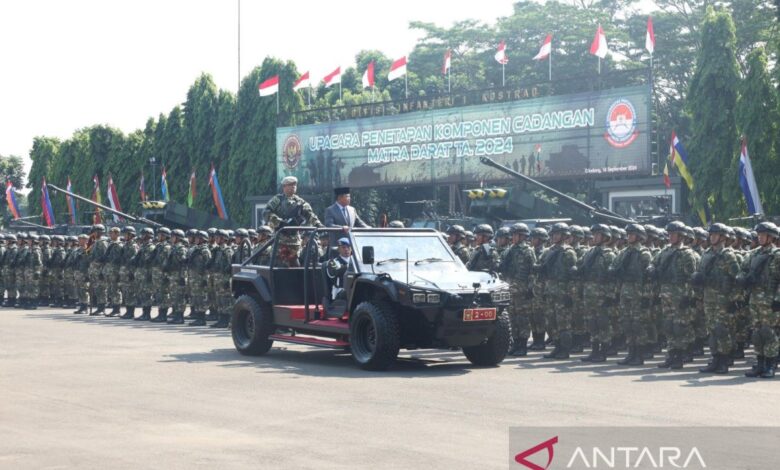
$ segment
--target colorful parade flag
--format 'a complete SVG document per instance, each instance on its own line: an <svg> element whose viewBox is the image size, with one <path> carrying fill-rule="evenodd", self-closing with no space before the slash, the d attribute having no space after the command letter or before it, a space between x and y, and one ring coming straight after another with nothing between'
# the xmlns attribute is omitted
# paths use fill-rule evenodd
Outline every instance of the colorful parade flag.
<svg viewBox="0 0 780 470"><path fill-rule="evenodd" d="M329 87L333 85L341 83L341 71L339 66L334 71L324 77L323 80L325 87Z"/></svg>
<svg viewBox="0 0 780 470"><path fill-rule="evenodd" d="M167 175L165 167L164 166L162 171L161 178L161 193L163 201L168 202L169 200L169 194L167 182Z"/></svg>
<svg viewBox="0 0 780 470"><path fill-rule="evenodd" d="M446 75L449 71L451 67L451 49L449 49L445 52L444 57L444 61L443 65L442 70L443 75Z"/></svg>
<svg viewBox="0 0 780 470"><path fill-rule="evenodd" d="M143 173L141 173L139 186L139 190L141 199L142 202L147 201L147 195L145 191L145 182Z"/></svg>
<svg viewBox="0 0 780 470"><path fill-rule="evenodd" d="M13 185L10 180L7 180L6 195L6 199L9 210L14 220L18 220L21 217L19 208L18 203L15 196L15 191Z"/></svg>
<svg viewBox="0 0 780 470"><path fill-rule="evenodd" d="M54 214L52 207L46 182L45 177L42 179L41 196L41 202L43 217L47 227L52 227L56 224Z"/></svg>
<svg viewBox="0 0 780 470"><path fill-rule="evenodd" d="M668 164L668 160L665 164L663 172L664 184L667 189L671 188L671 182L670 178Z"/></svg>
<svg viewBox="0 0 780 470"><path fill-rule="evenodd" d="M506 43L502 40L499 44L497 48L497 52L496 52L494 57L497 62L503 65L508 64L508 57L506 53Z"/></svg>
<svg viewBox="0 0 780 470"><path fill-rule="evenodd" d="M70 196L66 194L66 204L67 202L70 224L75 225L77 218L76 203L75 199ZM72 188L72 184L70 178L68 177L66 189L69 192L73 192Z"/></svg>
<svg viewBox="0 0 780 470"><path fill-rule="evenodd" d="M405 55L392 63L388 75L388 80L391 81L406 75L407 69L407 59Z"/></svg>
<svg viewBox="0 0 780 470"><path fill-rule="evenodd" d="M651 55L654 53L655 45L655 38L652 20L652 18L648 16L647 29L646 34L645 47Z"/></svg>
<svg viewBox="0 0 780 470"><path fill-rule="evenodd" d="M209 185L211 186L213 199L218 213L218 216L222 219L227 219L228 217L221 190L218 180L216 171L214 167L212 166L209 179Z"/></svg>
<svg viewBox="0 0 780 470"><path fill-rule="evenodd" d="M759 214L763 214L763 209L749 156L745 137L742 140L739 167L739 181L748 207L749 215Z"/></svg>
<svg viewBox="0 0 780 470"><path fill-rule="evenodd" d="M673 130L670 146L670 158L673 165L677 167L678 172L686 182L689 189L692 190L694 185L693 183L693 179L688 169L688 156L682 144L677 137L675 132Z"/></svg>
<svg viewBox="0 0 780 470"><path fill-rule="evenodd" d="M364 89L367 88L373 87L375 82L374 79L374 68L375 64L373 60L368 65L362 77L362 85Z"/></svg>
<svg viewBox="0 0 780 470"><path fill-rule="evenodd" d="M102 198L100 192L99 179L97 175L94 175L93 180L94 186L93 188L92 201L102 205ZM102 223L102 210L96 206L93 217L93 223L98 224Z"/></svg>
<svg viewBox="0 0 780 470"><path fill-rule="evenodd" d="M536 56L533 57L533 60L543 60L551 55L551 43L552 35L548 34L540 48L540 49Z"/></svg>
<svg viewBox="0 0 780 470"><path fill-rule="evenodd" d="M109 203L111 208L117 211L122 212L122 211L116 188L112 179L111 175L109 175L107 190ZM112 214L115 223L120 223L121 217L116 214Z"/></svg>
<svg viewBox="0 0 780 470"><path fill-rule="evenodd" d="M194 201L196 197L196 174L194 169L191 174L189 188L188 197L187 202L188 200L188 207L193 207Z"/></svg>

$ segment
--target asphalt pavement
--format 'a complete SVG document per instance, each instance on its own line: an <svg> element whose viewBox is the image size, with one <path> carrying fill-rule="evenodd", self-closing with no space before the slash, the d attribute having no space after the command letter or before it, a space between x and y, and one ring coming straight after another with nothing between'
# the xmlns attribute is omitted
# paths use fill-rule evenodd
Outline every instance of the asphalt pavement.
<svg viewBox="0 0 780 470"><path fill-rule="evenodd" d="M474 368L458 351L402 351L402 357L390 372L368 372L357 369L348 353L278 343L263 357L243 357L234 350L228 330L172 326L80 315L57 309L21 310L0 308L0 468L167 468L368 468L441 469L507 468L509 426L607 426L611 425L672 426L742 425L775 426L780 420L777 401L780 380L751 380L741 376L748 366L740 360L727 376L706 376L697 372L704 358L678 372L655 368L660 357L641 367L620 367L613 363L585 364L576 357L563 361L544 360L537 351L524 358L510 358L496 368Z"/></svg>

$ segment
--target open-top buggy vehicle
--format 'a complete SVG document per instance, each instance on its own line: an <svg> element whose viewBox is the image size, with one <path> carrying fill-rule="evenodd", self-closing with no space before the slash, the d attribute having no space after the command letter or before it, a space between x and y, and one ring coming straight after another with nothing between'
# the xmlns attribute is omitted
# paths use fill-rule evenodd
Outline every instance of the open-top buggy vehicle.
<svg viewBox="0 0 780 470"><path fill-rule="evenodd" d="M464 354L475 365L492 366L501 362L507 353L510 337L508 314L504 311L510 301L508 285L492 273L468 271L439 234L433 229L353 229L348 234L337 228L285 227L283 231L297 231L306 235L301 267L288 267L282 260L287 253L278 236L256 250L246 263L233 266L233 292L236 298L232 316L232 337L238 352L247 355L262 355L269 351L275 340L330 348L348 349L362 369L385 370L395 362L400 349L437 348L462 348ZM323 257L317 251L319 238L328 235L331 246L342 237L348 238L352 248L351 263L341 279L339 294L334 296L333 260L338 254L337 248L329 248Z"/></svg>

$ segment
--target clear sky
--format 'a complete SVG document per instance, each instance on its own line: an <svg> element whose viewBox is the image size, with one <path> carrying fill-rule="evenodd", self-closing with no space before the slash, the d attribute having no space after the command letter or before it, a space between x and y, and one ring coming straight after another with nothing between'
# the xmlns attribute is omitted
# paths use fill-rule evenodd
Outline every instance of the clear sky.
<svg viewBox="0 0 780 470"><path fill-rule="evenodd" d="M164 113L185 100L187 90L201 72L211 73L219 87L236 92L238 77L238 39L237 0L0 0L0 154L27 157L35 136L42 135L67 138L78 128L104 123L127 132L143 127L148 117ZM472 18L490 23L511 13L513 0L395 0L389 3L354 0L315 0L275 1L241 0L241 76L270 56L294 60L301 71L311 70L312 80L319 80L338 65L351 66L358 50L378 49L393 57L408 54L420 33L408 30L409 21L421 20L447 26L459 20Z"/></svg>

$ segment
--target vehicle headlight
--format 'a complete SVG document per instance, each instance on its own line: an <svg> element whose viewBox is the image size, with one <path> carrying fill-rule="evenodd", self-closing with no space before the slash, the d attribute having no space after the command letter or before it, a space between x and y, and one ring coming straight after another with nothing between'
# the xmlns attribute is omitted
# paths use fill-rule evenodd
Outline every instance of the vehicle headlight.
<svg viewBox="0 0 780 470"><path fill-rule="evenodd" d="M426 299L426 294L424 293L414 293L412 297L414 303L425 303Z"/></svg>
<svg viewBox="0 0 780 470"><path fill-rule="evenodd" d="M495 291L491 292L491 299L494 303L505 302L510 301L511 297L509 290L502 290L500 291Z"/></svg>
<svg viewBox="0 0 780 470"><path fill-rule="evenodd" d="M436 293L431 293L427 294L427 302L430 303L439 303L440 301L440 294Z"/></svg>

